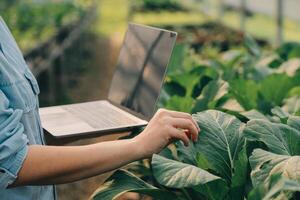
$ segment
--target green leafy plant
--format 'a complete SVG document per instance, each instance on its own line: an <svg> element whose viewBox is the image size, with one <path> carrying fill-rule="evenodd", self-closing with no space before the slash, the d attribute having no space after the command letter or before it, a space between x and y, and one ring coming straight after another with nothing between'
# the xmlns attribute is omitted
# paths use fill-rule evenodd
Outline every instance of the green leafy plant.
<svg viewBox="0 0 300 200"><path fill-rule="evenodd" d="M288 48L284 45L274 52L267 51L263 51L250 36L245 36L244 48L235 49L224 52L219 56L205 60L202 58L207 56L202 54L198 55L183 45L179 45L173 56L175 61L171 61L169 70L164 88L165 98L161 106L182 111L193 113L209 109L216 109L224 111L236 111L241 112L255 109L264 114L270 115L272 108L278 106L283 107L284 111L297 114L299 110L300 82L300 61L296 60L286 60L287 54L283 54L281 48L290 50L291 54L295 55L298 44L289 44Z"/></svg>
<svg viewBox="0 0 300 200"><path fill-rule="evenodd" d="M137 167L141 170L134 170L138 176L122 170L115 173L106 184L100 187L93 196L94 199L114 199L129 191L149 196L155 199L178 199L182 200L203 199L225 200L234 199L298 199L300 188L300 117L298 116L300 108L300 75L296 61L290 62L297 54L298 44L287 44L272 52L262 50L250 36L245 36L244 48L229 50L214 58L197 54L192 50L183 45L177 46L174 53L175 60L171 61L159 106L168 108L193 113L193 117L201 128L201 132L198 141L186 147L179 141L165 149L158 155L154 155L147 167Z"/></svg>
<svg viewBox="0 0 300 200"><path fill-rule="evenodd" d="M288 120L288 124L276 123L260 119L255 119L251 120L246 124L242 122L234 116L219 111L209 110L192 115L202 129L198 142L190 144L188 148L184 147L180 142L176 143L175 153L169 155L169 159L158 154L152 157L151 165L153 176L156 181L156 186L150 185L132 174L122 170L115 173L106 184L100 187L94 195L93 199L113 199L128 191L134 192L150 196L156 199L232 199L254 198L255 195L274 196L278 193L293 198L294 192L299 190L300 170L299 166L300 160L300 130L297 129L300 122L299 118L292 117ZM249 192L252 186L269 187L265 193L259 194L256 187ZM276 174L280 174L281 179L278 183L271 185L269 183ZM264 150L260 148L259 142L264 143ZM251 176L251 182L247 179ZM292 184L290 188L288 184Z"/></svg>
<svg viewBox="0 0 300 200"><path fill-rule="evenodd" d="M132 2L132 3L135 8L135 10L144 11L157 11L166 10L179 11L186 10L186 9L181 1L177 0L136 0Z"/></svg>
<svg viewBox="0 0 300 200"><path fill-rule="evenodd" d="M0 11L3 18L11 29L22 50L29 51L41 43L46 41L52 37L63 27L71 24L75 22L81 18L86 12L87 8L80 4L81 0L77 1L60 1L56 2L52 1L38 1L34 2L30 0L15 0L11 1L6 0L0 2ZM91 4L91 0L85 0L85 4L89 5Z"/></svg>

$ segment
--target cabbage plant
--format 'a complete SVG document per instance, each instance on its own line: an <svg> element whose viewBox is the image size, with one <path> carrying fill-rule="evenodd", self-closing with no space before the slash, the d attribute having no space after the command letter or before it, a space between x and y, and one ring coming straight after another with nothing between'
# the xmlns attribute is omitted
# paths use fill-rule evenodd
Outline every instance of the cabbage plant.
<svg viewBox="0 0 300 200"><path fill-rule="evenodd" d="M219 200L300 199L300 116L300 44L294 43L288 43L271 52L262 51L253 38L246 36L244 47L227 51L205 61L193 52L189 51L183 46L176 46L174 59L170 64L166 82L161 95L159 106L171 109L193 113L193 117L197 122L201 129L198 141L186 147L179 141L165 149L158 155L153 155L149 166L143 164L130 167L130 171L118 170L93 194L92 199L115 199L128 192L132 192L162 200L168 199L181 200Z"/></svg>
<svg viewBox="0 0 300 200"><path fill-rule="evenodd" d="M148 183L127 170L117 170L94 194L92 198L96 200L112 200L127 192L133 192L152 197L154 199L166 200L168 199L181 200L214 199L212 200L231 199L296 199L300 188L300 117L289 115L284 123L280 121L275 122L256 113L251 115L251 118L246 124L234 116L220 111L208 110L192 115L202 130L196 143L190 143L189 147L185 147L180 141L175 144L175 148L168 148L160 155L153 155L151 162L151 170L153 178L152 184Z"/></svg>

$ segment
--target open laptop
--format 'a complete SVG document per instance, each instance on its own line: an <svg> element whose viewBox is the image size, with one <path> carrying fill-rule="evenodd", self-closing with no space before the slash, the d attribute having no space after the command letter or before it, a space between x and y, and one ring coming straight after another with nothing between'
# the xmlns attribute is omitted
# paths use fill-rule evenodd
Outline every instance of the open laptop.
<svg viewBox="0 0 300 200"><path fill-rule="evenodd" d="M103 100L74 104L41 108L40 113L43 128L49 133L55 137L65 137L89 133L127 131L137 127L145 126L153 115L156 107L156 102L159 96L164 77L173 48L176 41L177 33L147 26L135 24L129 24L119 56L116 68L109 91L108 100Z"/></svg>

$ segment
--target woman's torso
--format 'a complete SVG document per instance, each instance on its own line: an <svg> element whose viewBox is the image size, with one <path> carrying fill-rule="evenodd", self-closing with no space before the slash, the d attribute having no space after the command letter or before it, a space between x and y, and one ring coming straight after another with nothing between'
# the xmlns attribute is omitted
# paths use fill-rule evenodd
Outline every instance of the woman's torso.
<svg viewBox="0 0 300 200"><path fill-rule="evenodd" d="M10 107L14 109L19 109L23 110L23 114L21 122L24 126L24 133L28 139L28 145L36 144L43 145L44 143L43 132L38 111L38 100L39 88L36 80L28 68L18 47L1 16L0 18L0 88L9 100ZM15 200L24 199L40 199L42 200L55 199L55 191L54 186L25 186L23 187L18 187L10 189L0 190L1 199L11 199Z"/></svg>

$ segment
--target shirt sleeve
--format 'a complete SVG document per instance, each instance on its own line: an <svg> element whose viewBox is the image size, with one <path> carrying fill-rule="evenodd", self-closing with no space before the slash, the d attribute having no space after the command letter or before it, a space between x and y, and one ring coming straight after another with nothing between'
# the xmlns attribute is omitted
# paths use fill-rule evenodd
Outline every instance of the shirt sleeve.
<svg viewBox="0 0 300 200"><path fill-rule="evenodd" d="M16 180L19 171L27 154L28 148L28 140L24 132L24 127L21 121L22 116L24 111L17 109L13 109L9 107L9 101L3 91L0 88L0 190L6 188Z"/></svg>

